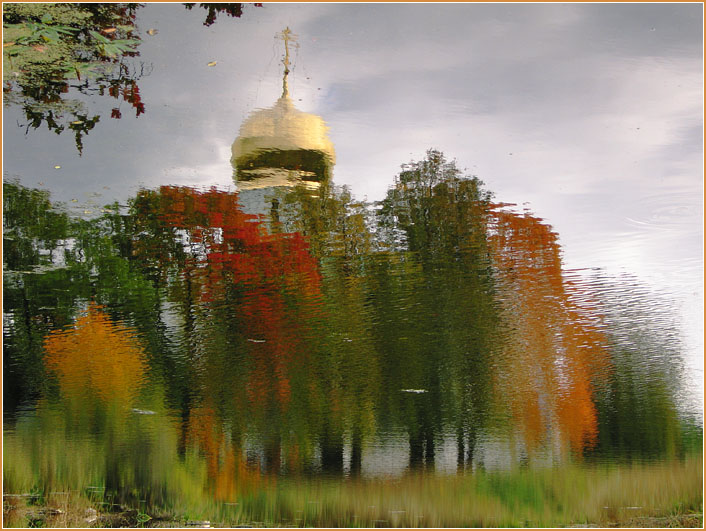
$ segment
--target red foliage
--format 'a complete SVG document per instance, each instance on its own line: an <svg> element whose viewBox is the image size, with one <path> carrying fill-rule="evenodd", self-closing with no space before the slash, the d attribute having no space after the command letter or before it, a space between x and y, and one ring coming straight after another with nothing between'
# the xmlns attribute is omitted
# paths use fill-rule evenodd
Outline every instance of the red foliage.
<svg viewBox="0 0 706 531"><path fill-rule="evenodd" d="M139 87L135 81L130 81L127 86L122 89L123 97L124 100L129 102L136 110L136 117L145 112L145 107L141 100L141 97L139 93Z"/></svg>
<svg viewBox="0 0 706 531"><path fill-rule="evenodd" d="M141 100L141 96L139 92L139 88L135 80L122 80L125 84L124 86L120 86L121 81L113 81L108 88L108 92L110 96L117 99L122 95L123 101L127 101L136 111L136 116L138 117L145 112L145 108L144 104ZM118 108L112 110L111 118L120 118L121 114Z"/></svg>
<svg viewBox="0 0 706 531"><path fill-rule="evenodd" d="M166 225L187 231L190 243L205 249L193 265L190 274L199 279L201 303L208 303L223 299L229 286L243 286L243 298L238 308L250 346L251 371L249 375L248 392L251 401L260 405L272 400L286 408L291 396L290 371L296 354L304 351L291 304L292 296L299 306L305 306L320 294L320 278L317 261L309 252L309 242L300 234L281 233L269 234L264 224L254 216L243 213L239 208L237 194L213 189L202 193L193 189L169 186L160 188L161 196L159 218Z"/></svg>

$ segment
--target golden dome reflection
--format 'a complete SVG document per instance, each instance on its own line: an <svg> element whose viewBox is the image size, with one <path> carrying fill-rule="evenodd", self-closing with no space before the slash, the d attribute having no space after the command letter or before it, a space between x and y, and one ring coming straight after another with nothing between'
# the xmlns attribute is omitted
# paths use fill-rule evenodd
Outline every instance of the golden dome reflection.
<svg viewBox="0 0 706 531"><path fill-rule="evenodd" d="M289 71L289 41L294 37L288 27L281 35L285 42L283 89L282 95L272 107L253 112L242 125L238 136L232 146L232 156L231 160L234 170L234 178L241 190L278 186L295 186L300 183L312 188L318 188L322 182L330 179L332 167L335 163L335 149L328 136L328 127L320 116L299 111L289 97L287 79Z"/></svg>

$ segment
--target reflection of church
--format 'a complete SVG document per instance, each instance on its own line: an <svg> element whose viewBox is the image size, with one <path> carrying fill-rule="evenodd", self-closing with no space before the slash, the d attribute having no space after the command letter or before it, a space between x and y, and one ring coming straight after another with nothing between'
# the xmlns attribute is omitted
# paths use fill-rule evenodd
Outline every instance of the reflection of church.
<svg viewBox="0 0 706 531"><path fill-rule="evenodd" d="M285 44L283 87L282 95L272 107L254 112L242 125L238 136L232 146L232 163L234 170L234 178L240 191L239 198L243 211L253 214L266 214L277 210L278 201L277 197L290 188L301 185L313 190L317 189L324 182L330 180L335 158L334 148L327 134L328 128L321 117L297 110L289 95L288 85L289 63L289 44L293 37L288 27L281 34Z"/></svg>

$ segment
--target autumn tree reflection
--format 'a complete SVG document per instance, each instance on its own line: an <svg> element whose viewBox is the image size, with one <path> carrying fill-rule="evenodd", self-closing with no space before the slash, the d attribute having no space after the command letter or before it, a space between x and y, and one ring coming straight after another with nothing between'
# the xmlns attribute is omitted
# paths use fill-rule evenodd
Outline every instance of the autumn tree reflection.
<svg viewBox="0 0 706 531"><path fill-rule="evenodd" d="M134 332L113 322L95 305L90 305L86 314L78 319L70 329L53 332L44 340L44 348L46 352L45 362L48 369L57 375L62 394L71 399L84 401L81 407L88 407L97 400L104 403L128 409L133 403L146 371L146 361L144 352L134 336Z"/></svg>
<svg viewBox="0 0 706 531"><path fill-rule="evenodd" d="M165 187L160 190L156 218L166 228L179 232L186 243L182 269L169 282L173 301L182 308L189 372L200 375L192 391L193 397L185 403L184 419L187 423L193 409L203 403L215 404L227 416L235 444L239 445L246 430L254 430L261 435L264 447L264 469L274 473L280 472L283 438L307 442L307 414L317 382L309 377L313 364L309 330L317 318L320 293L320 279L317 262L309 253L307 241L298 233L270 233L255 218L239 210L237 194L216 191L200 192L185 188ZM139 201L154 202L153 193L145 191Z"/></svg>
<svg viewBox="0 0 706 531"><path fill-rule="evenodd" d="M144 464L138 456L130 455L130 449L124 442L125 433L148 369L145 353L133 330L112 320L98 305L90 304L84 315L80 316L70 328L49 333L44 342L45 364L50 373L56 375L61 393L60 405L67 411L70 430L80 435L93 432L99 434L104 447L105 490L123 499L128 498L131 487L124 479L131 471L139 484L145 475Z"/></svg>
<svg viewBox="0 0 706 531"><path fill-rule="evenodd" d="M605 340L595 322L591 322L574 301L580 293L580 286L567 284L562 271L560 249L556 235L546 223L528 213L520 214L507 210L503 205L496 205L492 211L492 223L489 240L491 245L498 300L502 317L497 396L501 400L506 400L511 412L514 424L520 429L527 449L531 453L541 442L551 445L552 436L559 435L565 447L579 456L585 448L595 444L597 435L597 421L592 382L607 365Z"/></svg>
<svg viewBox="0 0 706 531"><path fill-rule="evenodd" d="M224 503L260 491L283 475L329 474L358 476L388 465L364 459L373 444L379 447L405 441L408 470L429 472L456 452L459 473L478 471L495 451L508 466L547 457L559 461L606 457L652 457L680 455L699 427L685 424L678 399L680 345L668 324L649 309L651 299L625 280L595 279L563 269L558 235L539 217L493 201L479 180L465 174L438 151L429 151L425 159L405 165L381 203L357 201L345 188L289 186L272 191L278 218L244 213L239 193L168 186L140 192L126 207L108 206L96 219L75 219L56 207L46 193L9 182L4 184L4 300L5 304L4 351L6 415L27 443L33 465L80 484L62 451L46 457L38 450L47 444L83 444L86 477L95 478L115 500L166 500L187 481Z"/></svg>

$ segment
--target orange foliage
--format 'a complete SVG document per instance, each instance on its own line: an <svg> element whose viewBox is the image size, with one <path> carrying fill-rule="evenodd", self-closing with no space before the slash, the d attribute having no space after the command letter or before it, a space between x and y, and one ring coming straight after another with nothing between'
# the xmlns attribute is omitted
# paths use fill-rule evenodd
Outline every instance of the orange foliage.
<svg viewBox="0 0 706 531"><path fill-rule="evenodd" d="M508 397L513 417L523 433L530 451L549 435L550 429L558 429L564 444L578 454L586 447L595 443L597 435L597 417L592 398L591 380L596 376L598 368L606 363L607 356L602 335L574 302L581 290L578 284L567 283L562 272L560 250L556 234L540 219L527 214L521 215L502 209L506 205L495 205L491 213L490 241L496 273L497 288L505 323L505 340L502 354L504 379L500 383L504 395Z"/></svg>
<svg viewBox="0 0 706 531"><path fill-rule="evenodd" d="M264 487L271 486L276 483L277 475L266 476L260 475L260 469L248 466L238 448L231 448L226 451L220 467L214 481L214 492L215 498L223 501L235 499L239 495L261 491Z"/></svg>
<svg viewBox="0 0 706 531"><path fill-rule="evenodd" d="M209 406L202 406L192 409L190 414L187 439L190 444L195 446L205 457L207 465L207 476L215 499L224 501L236 499L237 495L259 489L262 485L272 482L275 478L262 478L258 470L248 467L238 446L229 443L226 439L223 425L213 408Z"/></svg>
<svg viewBox="0 0 706 531"><path fill-rule="evenodd" d="M206 458L208 475L209 478L215 478L219 468L219 453L223 440L222 428L219 424L214 411L212 407L197 407L190 411L187 439L188 442L196 445Z"/></svg>
<svg viewBox="0 0 706 531"><path fill-rule="evenodd" d="M45 359L46 367L57 375L63 396L74 398L94 396L106 402L119 403L126 406L131 403L147 368L144 353L132 330L118 323L113 322L97 305L91 304L86 314L78 319L71 328L50 333L44 341Z"/></svg>

